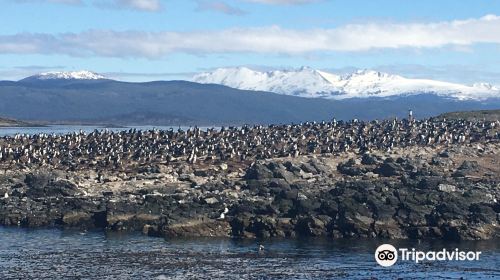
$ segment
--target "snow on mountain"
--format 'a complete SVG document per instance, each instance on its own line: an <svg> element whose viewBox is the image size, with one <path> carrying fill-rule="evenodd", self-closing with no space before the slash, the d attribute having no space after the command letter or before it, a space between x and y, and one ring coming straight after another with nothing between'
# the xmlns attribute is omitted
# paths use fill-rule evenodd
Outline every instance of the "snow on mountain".
<svg viewBox="0 0 500 280"><path fill-rule="evenodd" d="M262 72L243 67L236 68L220 68L213 71L199 74L193 77L193 82L220 84L239 89L274 92L279 94L294 95L305 97L320 97L336 99L363 97L385 97L426 93L455 98L461 100L481 100L489 98L500 98L500 89L489 84L483 83L478 83L471 86L447 82L424 79L411 79L400 76L368 70L359 70L353 73L345 75L339 75L304 67L297 70L279 70Z"/></svg>
<svg viewBox="0 0 500 280"><path fill-rule="evenodd" d="M263 72L255 71L245 67L239 67L237 68L219 68L212 72L203 73L196 75L193 79L194 82L203 83L209 83L222 84L231 87L240 89L260 91L268 91L283 94L295 95L311 97L319 97L323 95L331 94L332 90L332 86L330 82L323 77L320 72L309 68L302 68L296 71L291 71L283 70Z"/></svg>
<svg viewBox="0 0 500 280"><path fill-rule="evenodd" d="M88 71L82 71L62 72L54 71L52 72L48 72L42 73L29 77L30 79L47 80L59 79L70 80L91 80L106 79L105 77L96 73Z"/></svg>

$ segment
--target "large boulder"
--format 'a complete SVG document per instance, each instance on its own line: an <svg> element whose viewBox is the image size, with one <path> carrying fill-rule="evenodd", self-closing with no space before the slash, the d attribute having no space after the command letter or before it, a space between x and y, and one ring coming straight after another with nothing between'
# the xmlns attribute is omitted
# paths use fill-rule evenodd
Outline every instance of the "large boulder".
<svg viewBox="0 0 500 280"><path fill-rule="evenodd" d="M26 175L25 182L28 188L27 191L27 195L30 197L65 196L75 196L78 192L78 187L73 183L69 181L65 180L57 180L49 174L41 173L39 174L30 174Z"/></svg>
<svg viewBox="0 0 500 280"><path fill-rule="evenodd" d="M365 165L373 165L378 163L379 162L377 158L374 156L368 153L364 153L361 160L361 163Z"/></svg>
<svg viewBox="0 0 500 280"><path fill-rule="evenodd" d="M274 177L273 172L273 171L269 169L266 165L260 163L256 163L249 168L248 169L245 175L245 179L250 180L259 180L270 179Z"/></svg>
<svg viewBox="0 0 500 280"><path fill-rule="evenodd" d="M348 162L338 164L337 169L341 174L344 174L350 176L360 176L367 172L367 170L356 165L356 162L352 159L351 159L347 161Z"/></svg>
<svg viewBox="0 0 500 280"><path fill-rule="evenodd" d="M476 174L479 170L480 168L478 162L474 161L470 161L466 160L461 164L457 170L453 173L453 177L463 177Z"/></svg>
<svg viewBox="0 0 500 280"><path fill-rule="evenodd" d="M379 167L375 169L375 173L376 173L382 176L387 177L396 176L401 174L403 170L403 169L399 164L392 162L384 162L384 163L379 166Z"/></svg>

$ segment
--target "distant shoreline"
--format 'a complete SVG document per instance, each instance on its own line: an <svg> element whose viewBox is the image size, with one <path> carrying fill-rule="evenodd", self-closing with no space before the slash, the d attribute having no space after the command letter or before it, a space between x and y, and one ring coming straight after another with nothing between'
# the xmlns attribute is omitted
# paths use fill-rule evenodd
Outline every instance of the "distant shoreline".
<svg viewBox="0 0 500 280"><path fill-rule="evenodd" d="M46 125L24 121L21 121L12 119L4 118L0 118L0 129L3 128L16 128L23 127L21 128L30 127L46 127Z"/></svg>

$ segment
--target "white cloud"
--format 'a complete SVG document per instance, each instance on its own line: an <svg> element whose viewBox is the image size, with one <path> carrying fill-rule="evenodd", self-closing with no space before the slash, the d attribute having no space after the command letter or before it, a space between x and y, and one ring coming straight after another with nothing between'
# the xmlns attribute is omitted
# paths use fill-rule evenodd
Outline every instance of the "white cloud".
<svg viewBox="0 0 500 280"><path fill-rule="evenodd" d="M21 33L12 35L0 35L0 53L19 53L64 54L74 56L144 57L152 58L161 57L176 52L201 54L224 53L304 54L318 52L347 52L366 51L374 49L423 48L438 48L447 46L464 47L482 43L500 44L500 16L488 15L482 18L431 23L379 23L351 24L332 29L322 29L302 30L286 29L276 26L256 28L237 28L215 31L173 32L159 32L92 30L80 33L42 34Z"/></svg>
<svg viewBox="0 0 500 280"><path fill-rule="evenodd" d="M117 8L122 9L122 8L142 11L155 12L162 10L162 5L161 0L95 0L89 1L98 7L103 8ZM10 0L19 3L52 3L74 5L84 5L87 3L82 0Z"/></svg>
<svg viewBox="0 0 500 280"><path fill-rule="evenodd" d="M156 12L154 11L159 11L162 9L162 5L160 0L113 0L114 4L119 7L123 7L128 8L145 11Z"/></svg>
<svg viewBox="0 0 500 280"><path fill-rule="evenodd" d="M83 4L83 1L81 0L13 0L14 2L23 3L35 2L46 3L66 4L73 5L78 5Z"/></svg>
<svg viewBox="0 0 500 280"><path fill-rule="evenodd" d="M51 3L73 5L85 5L91 3L95 6L101 8L106 8L131 9L141 11L155 12L163 10L162 0L90 0L86 1L82 0L9 0L13 2L24 3ZM228 4L227 2L215 0L193 0L197 5L197 10L206 11L214 11L232 15L241 15L246 14L246 12L237 7ZM324 0L238 0L240 1L264 4L281 5L292 5L305 4L322 1Z"/></svg>

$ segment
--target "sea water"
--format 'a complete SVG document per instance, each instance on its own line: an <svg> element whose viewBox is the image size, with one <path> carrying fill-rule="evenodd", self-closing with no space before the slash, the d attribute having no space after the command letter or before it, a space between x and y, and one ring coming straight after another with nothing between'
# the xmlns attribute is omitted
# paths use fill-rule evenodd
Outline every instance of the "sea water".
<svg viewBox="0 0 500 280"><path fill-rule="evenodd" d="M500 243L497 239L492 241L454 242L430 241L421 242L360 239L350 239L334 240L326 238L316 239L285 239L251 240L210 238L180 239L169 239L149 237L134 233L107 233L102 231L84 232L53 229L38 229L34 230L0 227L0 279L140 279L331 279L396 279L400 277L404 279L459 279L463 277L467 279L500 279ZM391 267L382 267L377 264L374 258L375 249L382 243L389 243L399 247L412 247L423 250L455 249L481 251L481 259L473 262L444 261L415 263L411 262L399 262ZM259 245L264 245L264 250L259 252Z"/></svg>

